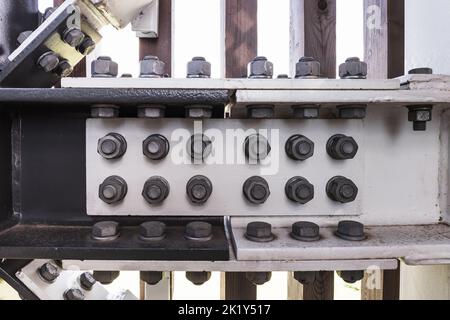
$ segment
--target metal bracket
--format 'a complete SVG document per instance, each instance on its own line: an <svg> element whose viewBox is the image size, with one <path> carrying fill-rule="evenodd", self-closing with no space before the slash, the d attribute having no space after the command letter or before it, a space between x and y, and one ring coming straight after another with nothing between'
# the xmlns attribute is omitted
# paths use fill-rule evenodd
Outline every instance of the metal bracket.
<svg viewBox="0 0 450 320"><path fill-rule="evenodd" d="M159 0L153 0L153 2L148 5L145 9L140 12L132 22L132 30L136 32L137 37L142 38L158 38L159 24Z"/></svg>

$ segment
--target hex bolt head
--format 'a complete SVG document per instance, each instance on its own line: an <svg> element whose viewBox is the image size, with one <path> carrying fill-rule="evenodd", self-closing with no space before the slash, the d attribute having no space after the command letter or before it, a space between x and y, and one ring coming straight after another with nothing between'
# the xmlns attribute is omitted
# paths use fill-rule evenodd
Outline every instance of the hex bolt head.
<svg viewBox="0 0 450 320"><path fill-rule="evenodd" d="M85 298L85 296L83 292L79 289L70 289L66 291L65 291L63 295L64 300L74 301L79 300L84 300Z"/></svg>
<svg viewBox="0 0 450 320"><path fill-rule="evenodd" d="M285 151L289 158L293 160L299 161L303 161L313 156L314 152L314 142L302 135L297 134L290 137L287 141L285 145Z"/></svg>
<svg viewBox="0 0 450 320"><path fill-rule="evenodd" d="M334 201L342 203L347 203L352 202L356 199L358 192L358 188L351 180L341 176L335 176L329 180L326 186L326 192L329 198Z"/></svg>
<svg viewBox="0 0 450 320"><path fill-rule="evenodd" d="M69 62L68 60L62 60L54 71L59 77L67 77L73 72L73 68Z"/></svg>
<svg viewBox="0 0 450 320"><path fill-rule="evenodd" d="M263 285L271 280L272 273L270 272L246 272L245 277L246 275L246 279L255 285Z"/></svg>
<svg viewBox="0 0 450 320"><path fill-rule="evenodd" d="M104 285L106 285L110 284L119 277L120 273L120 271L99 271L95 270L93 273L93 275L94 279Z"/></svg>
<svg viewBox="0 0 450 320"><path fill-rule="evenodd" d="M270 119L274 117L275 109L274 105L251 105L247 106L247 117L250 119Z"/></svg>
<svg viewBox="0 0 450 320"><path fill-rule="evenodd" d="M320 76L320 62L311 57L301 57L296 65L296 73L295 78L306 79L312 79L319 78Z"/></svg>
<svg viewBox="0 0 450 320"><path fill-rule="evenodd" d="M346 283L350 283L351 284L361 280L364 278L364 271L362 270L353 270L349 271L337 271L337 273Z"/></svg>
<svg viewBox="0 0 450 320"><path fill-rule="evenodd" d="M210 223L201 221L195 221L187 224L185 230L185 237L190 240L202 241L206 241L211 239L212 237L212 226Z"/></svg>
<svg viewBox="0 0 450 320"><path fill-rule="evenodd" d="M58 8L54 7L50 7L46 8L42 17L43 21L47 20L56 10Z"/></svg>
<svg viewBox="0 0 450 320"><path fill-rule="evenodd" d="M263 222L259 221L254 221L256 222L251 222L247 224L245 236L248 240L255 242L269 242L273 240L275 238L272 232L272 227L270 223Z"/></svg>
<svg viewBox="0 0 450 320"><path fill-rule="evenodd" d="M200 175L196 175L189 180L186 186L186 190L187 196L191 203L198 205L202 205L207 202L212 193L213 189L212 183L206 176Z"/></svg>
<svg viewBox="0 0 450 320"><path fill-rule="evenodd" d="M65 31L64 32L62 38L64 42L65 42L72 47L76 48L77 47L82 43L85 37L84 33L78 28L74 27L70 28Z"/></svg>
<svg viewBox="0 0 450 320"><path fill-rule="evenodd" d="M85 56L86 56L93 52L96 46L96 44L94 40L90 37L89 36L85 36L83 40L78 46L77 48L76 48L79 53Z"/></svg>
<svg viewBox="0 0 450 320"><path fill-rule="evenodd" d="M102 221L94 224L92 228L92 237L96 240L108 241L111 240L118 238L119 234L119 223L118 223L114 221Z"/></svg>
<svg viewBox="0 0 450 320"><path fill-rule="evenodd" d="M108 78L112 78L117 77L118 73L118 64L115 62L109 57L103 56L99 56L96 60L92 61L91 65L91 69L92 77Z"/></svg>
<svg viewBox="0 0 450 320"><path fill-rule="evenodd" d="M426 123L432 120L432 107L434 106L428 105L417 105L415 106L408 106L408 121L413 122L413 130L416 131L425 131L426 129Z"/></svg>
<svg viewBox="0 0 450 320"><path fill-rule="evenodd" d="M288 180L285 186L285 193L288 198L292 201L301 204L306 204L314 198L314 186L306 179L302 177L297 176Z"/></svg>
<svg viewBox="0 0 450 320"><path fill-rule="evenodd" d="M366 63L362 61L357 57L352 57L347 59L346 59L345 63L341 64L339 67L339 75L341 79L365 79L367 75L367 63Z"/></svg>
<svg viewBox="0 0 450 320"><path fill-rule="evenodd" d="M204 57L194 57L187 65L187 78L210 78L211 76L211 63L207 61Z"/></svg>
<svg viewBox="0 0 450 320"><path fill-rule="evenodd" d="M296 271L298 272L294 272L294 279L298 281L300 284L304 285L308 285L313 284L316 278L316 272L314 271Z"/></svg>
<svg viewBox="0 0 450 320"><path fill-rule="evenodd" d="M291 237L292 237L297 240L301 241L308 242L318 241L320 238L319 229L320 229L318 225L314 223L306 221L299 221L292 224Z"/></svg>
<svg viewBox="0 0 450 320"><path fill-rule="evenodd" d="M170 191L170 186L168 181L162 177L158 176L154 176L150 178L145 182L142 192L142 195L147 202L152 205L157 205L163 203L168 196Z"/></svg>
<svg viewBox="0 0 450 320"><path fill-rule="evenodd" d="M338 225L337 229L335 233L336 236L342 239L350 241L361 241L367 238L366 237L364 230L364 226L362 223L355 221L347 220L343 220L338 223Z"/></svg>
<svg viewBox="0 0 450 320"><path fill-rule="evenodd" d="M149 285L156 285L162 280L163 276L163 272L157 271L140 271L140 280L143 281Z"/></svg>
<svg viewBox="0 0 450 320"><path fill-rule="evenodd" d="M170 150L170 145L168 140L163 135L157 134L153 134L146 138L143 142L143 153L147 158L151 160L155 160L155 161L164 159L168 154Z"/></svg>
<svg viewBox="0 0 450 320"><path fill-rule="evenodd" d="M208 281L211 277L211 272L208 272L204 271L202 272L186 272L186 277L189 281L195 285L199 286L202 285Z"/></svg>
<svg viewBox="0 0 450 320"><path fill-rule="evenodd" d="M248 78L257 79L271 79L273 76L273 63L269 61L266 57L260 56L256 56L248 65Z"/></svg>
<svg viewBox="0 0 450 320"><path fill-rule="evenodd" d="M187 118L196 119L202 119L211 118L212 116L213 107L208 105L190 105L185 107L185 114Z"/></svg>
<svg viewBox="0 0 450 320"><path fill-rule="evenodd" d="M108 204L114 204L118 203L124 199L128 191L128 187L126 181L122 178L118 176L111 176L106 178L103 182L99 187L99 198Z"/></svg>
<svg viewBox="0 0 450 320"><path fill-rule="evenodd" d="M190 137L187 143L187 151L193 161L202 161L210 155L212 151L212 143L209 137L203 134L195 134Z"/></svg>
<svg viewBox="0 0 450 320"><path fill-rule="evenodd" d="M60 274L59 270L57 266L50 262L46 262L48 263L44 263L38 270L38 273L43 280L49 283L53 283L58 277Z"/></svg>
<svg viewBox="0 0 450 320"><path fill-rule="evenodd" d="M320 110L320 105L293 105L292 107L293 113L293 117L297 119L314 119L319 118Z"/></svg>
<svg viewBox="0 0 450 320"><path fill-rule="evenodd" d="M250 203L258 205L263 204L267 200L270 195L270 191L269 186L267 182L264 178L257 176L252 176L245 181L243 185L243 193L245 197Z"/></svg>
<svg viewBox="0 0 450 320"><path fill-rule="evenodd" d="M143 78L161 78L164 76L165 72L165 63L158 58L157 56L153 56L149 55L150 56L145 56L143 60L140 63L140 77Z"/></svg>
<svg viewBox="0 0 450 320"><path fill-rule="evenodd" d="M157 241L161 240L165 238L166 228L166 224L162 222L158 221L149 221L141 224L139 228L139 233L141 240L150 241Z"/></svg>
<svg viewBox="0 0 450 320"><path fill-rule="evenodd" d="M108 160L118 159L122 157L126 153L127 147L127 143L124 137L117 133L110 133L103 137L98 140L97 151L102 157Z"/></svg>
<svg viewBox="0 0 450 320"><path fill-rule="evenodd" d="M367 105L357 104L355 105L345 105L337 106L337 115L339 119L363 119L366 117L366 113Z"/></svg>
<svg viewBox="0 0 450 320"><path fill-rule="evenodd" d="M340 134L336 134L331 137L328 141L326 147L328 155L332 158L336 160L345 160L352 159L356 156L358 149L358 145L354 139L354 138Z"/></svg>
<svg viewBox="0 0 450 320"><path fill-rule="evenodd" d="M408 74L433 74L433 72L432 68L426 67L422 67L420 68L416 68L409 70Z"/></svg>
<svg viewBox="0 0 450 320"><path fill-rule="evenodd" d="M84 289L88 291L90 291L96 283L97 282L94 277L92 273L88 272L85 272L81 274L79 278L80 286Z"/></svg>
<svg viewBox="0 0 450 320"><path fill-rule="evenodd" d="M30 30L26 30L28 31L21 32L18 37L17 40L18 43L21 44L34 32Z"/></svg>
<svg viewBox="0 0 450 320"><path fill-rule="evenodd" d="M147 105L143 106L139 106L138 109L137 114L139 118L154 118L152 119L159 118L164 118L165 116L166 107L162 105Z"/></svg>
<svg viewBox="0 0 450 320"><path fill-rule="evenodd" d="M94 118L115 118L119 116L119 109L117 106L111 105L95 105L91 107L91 117Z"/></svg>
<svg viewBox="0 0 450 320"><path fill-rule="evenodd" d="M48 51L39 57L37 61L37 65L42 68L46 73L51 72L57 68L60 62L58 55L51 51Z"/></svg>
<svg viewBox="0 0 450 320"><path fill-rule="evenodd" d="M246 158L250 161L259 161L264 159L268 156L271 151L271 147L266 137L262 135L258 134L253 134L245 138L244 145L244 151Z"/></svg>

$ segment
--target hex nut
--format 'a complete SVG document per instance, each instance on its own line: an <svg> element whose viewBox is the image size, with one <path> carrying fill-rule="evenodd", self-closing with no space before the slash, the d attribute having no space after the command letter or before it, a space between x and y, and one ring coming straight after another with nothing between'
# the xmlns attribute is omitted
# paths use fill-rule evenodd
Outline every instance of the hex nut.
<svg viewBox="0 0 450 320"><path fill-rule="evenodd" d="M70 289L66 291L65 291L63 295L64 300L75 301L80 300L84 300L85 298L85 296L83 292L79 289Z"/></svg>
<svg viewBox="0 0 450 320"><path fill-rule="evenodd" d="M158 58L157 56L145 56L143 60L140 63L140 77L143 78L161 78L164 76L165 72L165 63Z"/></svg>
<svg viewBox="0 0 450 320"><path fill-rule="evenodd" d="M103 201L108 204L116 204L123 200L127 193L128 189L126 181L122 178L118 176L111 176L106 178L103 182L99 187L99 198Z"/></svg>
<svg viewBox="0 0 450 320"><path fill-rule="evenodd" d="M336 236L342 239L350 241L361 241L366 239L366 236L364 230L364 226L362 223L355 221L347 220L343 220L338 223L338 225L337 229L335 233Z"/></svg>
<svg viewBox="0 0 450 320"><path fill-rule="evenodd" d="M84 33L78 28L74 27L70 28L65 31L64 32L62 38L64 42L65 42L72 47L76 48L77 47L82 43L85 37Z"/></svg>
<svg viewBox="0 0 450 320"><path fill-rule="evenodd" d="M27 31L21 32L18 37L17 40L18 43L21 44L34 32L30 30Z"/></svg>
<svg viewBox="0 0 450 320"><path fill-rule="evenodd" d="M204 57L194 57L187 65L187 78L210 78L211 76L211 63L207 61Z"/></svg>
<svg viewBox="0 0 450 320"><path fill-rule="evenodd" d="M296 73L295 78L300 79L298 78L303 79L307 78L312 79L321 77L320 76L320 62L311 57L303 57L301 58L300 58L296 65Z"/></svg>
<svg viewBox="0 0 450 320"><path fill-rule="evenodd" d="M51 51L48 51L42 55L38 58L37 65L42 68L46 73L51 72L57 68L59 64L60 61L58 55Z"/></svg>
<svg viewBox="0 0 450 320"><path fill-rule="evenodd" d="M353 159L356 155L358 151L358 145L353 137L342 135L344 134L336 134L331 137L328 141L326 147L328 155L332 158L336 160L344 160Z"/></svg>
<svg viewBox="0 0 450 320"><path fill-rule="evenodd" d="M297 280L300 284L304 285L308 285L313 284L316 278L316 272L314 271L296 271L298 272L294 272L294 279Z"/></svg>
<svg viewBox="0 0 450 320"><path fill-rule="evenodd" d="M86 56L93 52L96 46L96 44L94 40L90 37L89 36L85 36L83 40L78 46L77 48L76 48L79 53L85 56Z"/></svg>
<svg viewBox="0 0 450 320"><path fill-rule="evenodd" d="M314 186L306 179L302 177L297 176L288 180L285 186L285 193L288 198L292 201L301 204L305 204L311 201L314 197Z"/></svg>
<svg viewBox="0 0 450 320"><path fill-rule="evenodd" d="M119 235L119 223L118 223L114 221L102 221L94 224L92 228L92 237L96 240L112 240L116 239Z"/></svg>
<svg viewBox="0 0 450 320"><path fill-rule="evenodd" d="M46 262L48 263L44 263L38 270L38 273L43 280L49 283L53 283L58 277L60 274L59 270L57 266L50 262Z"/></svg>
<svg viewBox="0 0 450 320"><path fill-rule="evenodd" d="M104 285L106 285L110 284L119 277L120 273L120 271L99 271L95 270L93 273L93 276L95 280Z"/></svg>
<svg viewBox="0 0 450 320"><path fill-rule="evenodd" d="M361 280L364 278L364 271L362 270L352 270L348 271L337 271L337 273L346 283L350 283L351 284Z"/></svg>
<svg viewBox="0 0 450 320"><path fill-rule="evenodd" d="M201 272L186 272L186 277L189 281L195 285L199 286L204 284L205 283L209 280L211 276L211 272L208 272L205 271Z"/></svg>
<svg viewBox="0 0 450 320"><path fill-rule="evenodd" d="M367 75L367 63L366 63L362 61L357 57L352 57L347 59L344 63L339 66L339 75L341 79L365 79Z"/></svg>
<svg viewBox="0 0 450 320"><path fill-rule="evenodd" d="M118 73L118 64L111 59L110 57L102 56L100 57L99 57L91 63L91 69L92 77L96 77L111 78L117 77Z"/></svg>
<svg viewBox="0 0 450 320"><path fill-rule="evenodd" d="M208 105L191 105L185 107L185 114L187 118L196 119L202 119L211 118L212 116L213 107Z"/></svg>
<svg viewBox="0 0 450 320"><path fill-rule="evenodd" d="M267 182L264 178L257 176L253 176L248 178L243 185L243 193L245 197L250 203L258 205L263 204L267 200L270 195L270 191L269 186Z"/></svg>
<svg viewBox="0 0 450 320"><path fill-rule="evenodd" d="M272 273L270 272L246 272L245 277L246 275L246 279L255 285L263 285L271 280Z"/></svg>
<svg viewBox="0 0 450 320"><path fill-rule="evenodd" d="M137 112L138 117L141 118L164 118L165 116L166 107L162 105L147 105L145 106L139 106Z"/></svg>
<svg viewBox="0 0 450 320"><path fill-rule="evenodd" d="M422 67L420 68L416 68L409 70L408 74L433 74L433 69L428 67Z"/></svg>
<svg viewBox="0 0 450 320"><path fill-rule="evenodd" d="M111 105L95 105L91 107L91 117L94 118L115 118L119 116L119 109L117 106Z"/></svg>
<svg viewBox="0 0 450 320"><path fill-rule="evenodd" d="M246 158L250 161L259 161L265 159L269 155L271 151L271 147L266 137L262 135L258 134L253 134L245 138L244 145L244 151Z"/></svg>
<svg viewBox="0 0 450 320"><path fill-rule="evenodd" d="M292 106L293 114L294 118L299 119L315 119L319 117L320 109L320 105L294 105Z"/></svg>
<svg viewBox="0 0 450 320"><path fill-rule="evenodd" d="M153 134L146 138L143 142L143 153L148 159L156 161L164 159L168 154L170 150L170 146L169 142L165 136L158 134Z"/></svg>
<svg viewBox="0 0 450 320"><path fill-rule="evenodd" d="M103 137L98 140L97 151L102 157L109 160L118 159L122 157L126 153L127 147L127 143L124 137L117 133L110 133Z"/></svg>
<svg viewBox="0 0 450 320"><path fill-rule="evenodd" d="M250 119L270 119L274 117L275 109L274 105L251 105L247 106L247 117Z"/></svg>
<svg viewBox="0 0 450 320"><path fill-rule="evenodd" d="M186 190L187 196L191 203L197 205L202 205L207 202L213 191L213 187L211 181L206 177L202 175L196 175L189 180L186 186Z"/></svg>
<svg viewBox="0 0 450 320"><path fill-rule="evenodd" d="M247 224L245 236L248 240L255 242L269 242L273 240L275 238L272 232L272 228L271 224L264 222L258 221L254 221L256 222L251 222Z"/></svg>
<svg viewBox="0 0 450 320"><path fill-rule="evenodd" d="M428 122L432 120L432 107L434 106L428 105L418 105L414 106L408 106L408 121L413 122L413 130L416 131L425 131L426 129L426 122Z"/></svg>
<svg viewBox="0 0 450 320"><path fill-rule="evenodd" d="M162 222L158 221L149 221L141 224L139 228L139 232L141 240L152 241L157 241L161 240L165 238L166 228L166 224Z"/></svg>
<svg viewBox="0 0 450 320"><path fill-rule="evenodd" d="M193 161L202 161L210 155L212 151L212 143L209 137L203 134L193 134L187 142L187 151Z"/></svg>
<svg viewBox="0 0 450 320"><path fill-rule="evenodd" d="M248 65L248 78L257 79L271 79L273 76L273 63L267 60L267 58L262 56L256 56Z"/></svg>
<svg viewBox="0 0 450 320"><path fill-rule="evenodd" d="M297 134L290 137L286 142L285 147L285 151L289 158L293 159L291 160L302 161L306 160L312 157L314 153L314 142L302 135Z"/></svg>
<svg viewBox="0 0 450 320"><path fill-rule="evenodd" d="M337 106L338 116L339 119L364 119L366 116L366 112L367 106L365 105L358 104L356 105L345 105Z"/></svg>
<svg viewBox="0 0 450 320"><path fill-rule="evenodd" d="M195 221L187 224L185 230L185 236L187 239L194 240L206 241L211 239L212 237L212 226L210 223L201 221Z"/></svg>
<svg viewBox="0 0 450 320"><path fill-rule="evenodd" d="M80 286L85 290L90 291L96 283L96 281L92 273L88 272L85 272L81 274L79 278Z"/></svg>
<svg viewBox="0 0 450 320"><path fill-rule="evenodd" d="M148 179L145 183L142 191L142 195L147 202L152 205L157 205L163 203L168 196L170 191L170 186L167 180L159 176L155 176Z"/></svg>
<svg viewBox="0 0 450 320"><path fill-rule="evenodd" d="M356 199L358 192L358 188L351 180L341 176L335 176L329 180L326 186L326 192L329 198L334 201L342 203L347 203L352 202Z"/></svg>
<svg viewBox="0 0 450 320"><path fill-rule="evenodd" d="M73 68L70 64L68 60L62 60L57 67L54 72L60 77L67 77L73 72Z"/></svg>
<svg viewBox="0 0 450 320"><path fill-rule="evenodd" d="M143 281L149 285L156 285L161 281L163 277L163 273L159 271L140 271L140 280Z"/></svg>
<svg viewBox="0 0 450 320"><path fill-rule="evenodd" d="M297 221L299 222L295 222L292 226L291 233L291 237L292 237L297 240L301 241L308 242L318 241L320 238L319 229L320 229L318 225L314 223L306 221Z"/></svg>

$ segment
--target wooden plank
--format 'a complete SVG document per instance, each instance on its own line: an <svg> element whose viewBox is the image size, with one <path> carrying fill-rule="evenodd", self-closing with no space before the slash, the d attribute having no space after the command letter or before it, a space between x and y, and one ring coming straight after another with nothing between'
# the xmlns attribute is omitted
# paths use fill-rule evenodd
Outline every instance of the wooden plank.
<svg viewBox="0 0 450 320"><path fill-rule="evenodd" d="M172 75L172 0L165 0L159 2L159 25L158 38L140 38L140 60L147 55L154 55L158 56L160 60L164 61L166 64L166 72L169 76Z"/></svg>
<svg viewBox="0 0 450 320"><path fill-rule="evenodd" d="M287 280L288 284L288 289L287 287L288 292L287 299L290 300L303 300L303 285L298 282L298 281L294 279L294 272L288 272L288 276Z"/></svg>
<svg viewBox="0 0 450 320"><path fill-rule="evenodd" d="M296 64L300 58L304 56L305 29L304 20L304 0L290 0L290 60L290 76L293 77L295 76L295 70Z"/></svg>
<svg viewBox="0 0 450 320"><path fill-rule="evenodd" d="M332 78L336 78L336 0L304 0L304 22L305 44L304 50L305 56L310 56L316 58L321 64L321 72L324 77Z"/></svg>
<svg viewBox="0 0 450 320"><path fill-rule="evenodd" d="M257 296L257 287L253 284L247 280L244 272L227 272L222 274L221 279L221 299L230 300L256 300Z"/></svg>
<svg viewBox="0 0 450 320"><path fill-rule="evenodd" d="M404 74L404 0L393 1L385 0L364 0L364 40L365 48L364 59L368 64L368 78L375 79L395 78Z"/></svg>
<svg viewBox="0 0 450 320"><path fill-rule="evenodd" d="M333 300L334 296L334 272L330 271L317 271L315 277L315 281L311 284L303 286L303 300Z"/></svg>
<svg viewBox="0 0 450 320"><path fill-rule="evenodd" d="M228 78L242 78L247 76L247 65L257 54L257 0L225 0L225 66L226 70L225 75Z"/></svg>
<svg viewBox="0 0 450 320"><path fill-rule="evenodd" d="M397 269L393 270L384 270L383 275L383 300L399 300L400 294L400 265Z"/></svg>
<svg viewBox="0 0 450 320"><path fill-rule="evenodd" d="M382 288L383 280L383 271L380 269L371 269L365 271L364 276L361 282L361 300L383 300L383 286Z"/></svg>

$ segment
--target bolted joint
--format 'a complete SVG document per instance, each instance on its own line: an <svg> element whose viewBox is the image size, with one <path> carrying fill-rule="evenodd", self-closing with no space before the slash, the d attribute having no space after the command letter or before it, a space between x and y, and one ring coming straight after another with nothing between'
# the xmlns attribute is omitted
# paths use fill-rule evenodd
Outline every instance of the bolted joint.
<svg viewBox="0 0 450 320"><path fill-rule="evenodd" d="M162 280L163 276L163 272L159 271L140 271L140 280L143 281L149 285L156 285Z"/></svg>
<svg viewBox="0 0 450 320"><path fill-rule="evenodd" d="M70 289L66 291L65 291L63 295L64 300L75 301L80 300L84 300L85 298L85 296L83 292L79 289Z"/></svg>
<svg viewBox="0 0 450 320"><path fill-rule="evenodd" d="M210 78L211 76L211 63L207 61L204 57L194 57L187 65L187 78Z"/></svg>
<svg viewBox="0 0 450 320"><path fill-rule="evenodd" d="M187 151L193 161L202 161L210 155L212 151L212 143L210 139L206 135L202 134L193 134L187 142Z"/></svg>
<svg viewBox="0 0 450 320"><path fill-rule="evenodd" d="M52 283L58 278L60 274L59 270L57 266L50 262L48 262L44 264L37 270L39 275L45 282Z"/></svg>
<svg viewBox="0 0 450 320"><path fill-rule="evenodd" d="M119 223L118 223L114 221L102 221L94 224L92 228L92 237L96 240L102 240L107 241L116 239L119 235Z"/></svg>
<svg viewBox="0 0 450 320"><path fill-rule="evenodd" d="M269 186L267 182L264 178L258 176L249 177L245 182L243 186L243 193L245 197L250 203L258 205L263 204L267 200L270 195L270 191Z"/></svg>
<svg viewBox="0 0 450 320"><path fill-rule="evenodd" d="M298 281L300 284L305 285L309 285L313 284L316 278L316 272L314 271L296 271L298 272L294 272L294 279Z"/></svg>
<svg viewBox="0 0 450 320"><path fill-rule="evenodd" d="M337 271L338 276L342 278L346 283L350 283L350 284L354 283L363 279L364 275L364 271L362 270L353 270L349 271Z"/></svg>
<svg viewBox="0 0 450 320"><path fill-rule="evenodd" d="M140 77L143 78L161 78L164 76L165 72L165 63L158 58L157 56L145 56L143 60L140 63Z"/></svg>
<svg viewBox="0 0 450 320"><path fill-rule="evenodd" d="M356 156L358 149L358 145L353 137L346 136L341 134L336 134L331 137L328 141L326 147L328 155L332 158L336 160L345 160L352 159Z"/></svg>
<svg viewBox="0 0 450 320"><path fill-rule="evenodd" d="M143 153L148 159L153 160L161 160L165 158L168 154L170 150L170 145L168 140L163 135L157 134L153 134L146 138L143 142Z"/></svg>
<svg viewBox="0 0 450 320"><path fill-rule="evenodd" d="M351 180L341 176L335 176L329 180L326 186L326 192L329 198L334 201L342 203L348 203L352 202L356 199L358 192L358 188Z"/></svg>
<svg viewBox="0 0 450 320"><path fill-rule="evenodd" d="M185 107L185 115L187 118L196 119L200 119L211 118L212 116L213 107L212 106L204 105L191 105Z"/></svg>
<svg viewBox="0 0 450 320"><path fill-rule="evenodd" d="M271 280L272 273L270 272L246 272L245 277L246 275L246 279L255 285L263 285Z"/></svg>
<svg viewBox="0 0 450 320"><path fill-rule="evenodd" d="M250 119L270 119L274 117L274 105L249 105L251 106L247 106L247 117Z"/></svg>
<svg viewBox="0 0 450 320"><path fill-rule="evenodd" d="M62 36L63 41L65 42L72 47L76 48L77 47L82 43L85 37L84 33L78 28L75 27L65 30Z"/></svg>
<svg viewBox="0 0 450 320"><path fill-rule="evenodd" d="M304 57L300 58L296 65L296 71L295 78L304 79L315 79L320 77L320 62L311 57Z"/></svg>
<svg viewBox="0 0 450 320"><path fill-rule="evenodd" d="M113 78L117 77L118 73L118 64L115 62L109 57L103 56L99 56L96 60L92 61L91 65L91 69L92 77L109 78Z"/></svg>
<svg viewBox="0 0 450 320"><path fill-rule="evenodd" d="M106 178L99 187L99 198L103 201L108 204L116 204L122 201L125 197L127 193L128 189L126 181L122 178L118 176L111 176Z"/></svg>
<svg viewBox="0 0 450 320"><path fill-rule="evenodd" d="M367 76L367 63L366 63L362 61L357 57L352 57L347 59L344 63L339 66L339 75L341 79L365 79Z"/></svg>
<svg viewBox="0 0 450 320"><path fill-rule="evenodd" d="M137 110L137 114L139 118L154 118L152 119L159 118L164 118L165 116L166 107L162 105L142 105L144 106L139 106Z"/></svg>
<svg viewBox="0 0 450 320"><path fill-rule="evenodd" d="M80 286L85 290L90 291L96 283L97 282L94 277L92 273L89 272L85 272L81 274L79 278Z"/></svg>
<svg viewBox="0 0 450 320"><path fill-rule="evenodd" d="M337 229L335 233L336 236L344 240L351 241L361 241L366 239L366 236L364 230L364 226L361 222L353 221L349 220L339 221Z"/></svg>
<svg viewBox="0 0 450 320"><path fill-rule="evenodd" d="M188 182L186 186L186 193L188 198L192 204L201 205L207 202L213 191L213 187L211 181L206 177L202 175L198 175L191 178Z"/></svg>
<svg viewBox="0 0 450 320"><path fill-rule="evenodd" d="M271 151L271 147L266 137L262 135L258 134L253 134L245 138L244 145L244 152L247 159L251 161L259 161L264 159L268 156Z"/></svg>
<svg viewBox="0 0 450 320"><path fill-rule="evenodd" d="M127 143L124 137L117 133L110 133L103 137L98 140L97 151L102 157L109 160L118 159L122 157L126 153L127 147Z"/></svg>
<svg viewBox="0 0 450 320"><path fill-rule="evenodd" d="M320 238L319 230L319 226L316 224L311 222L303 221L299 221L292 224L291 233L291 237L295 239L300 241L309 242L318 241Z"/></svg>
<svg viewBox="0 0 450 320"><path fill-rule="evenodd" d="M260 56L256 56L248 65L248 78L257 79L271 79L273 76L273 63L269 61L266 57Z"/></svg>
<svg viewBox="0 0 450 320"><path fill-rule="evenodd" d="M119 277L120 273L120 271L99 271L95 270L93 273L93 276L95 280L104 285L107 285L112 283Z"/></svg>
<svg viewBox="0 0 450 320"><path fill-rule="evenodd" d="M85 36L82 42L76 48L79 53L85 56L86 56L93 52L96 46L96 44L94 40L90 37L89 36Z"/></svg>
<svg viewBox="0 0 450 320"><path fill-rule="evenodd" d="M20 33L17 39L18 44L21 44L34 32L30 30L26 30L28 31L24 31Z"/></svg>
<svg viewBox="0 0 450 320"><path fill-rule="evenodd" d="M62 60L55 69L54 72L60 77L66 77L70 75L73 71L73 68L68 60Z"/></svg>
<svg viewBox="0 0 450 320"><path fill-rule="evenodd" d="M270 223L263 222L259 221L254 221L256 222L251 222L247 224L245 236L248 240L255 242L268 242L273 241L275 237L272 232L272 227Z"/></svg>
<svg viewBox="0 0 450 320"><path fill-rule="evenodd" d="M37 65L41 68L47 73L51 72L57 68L60 62L58 55L52 51L48 51L39 57L37 61Z"/></svg>
<svg viewBox="0 0 450 320"><path fill-rule="evenodd" d="M119 107L115 106L116 105L100 104L96 104L98 105L93 105L91 108L91 117L94 118L115 118L119 116Z"/></svg>
<svg viewBox="0 0 450 320"><path fill-rule="evenodd" d="M158 221L149 221L142 223L139 227L139 231L140 239L146 241L158 241L164 239L166 234L166 227L165 223Z"/></svg>
<svg viewBox="0 0 450 320"><path fill-rule="evenodd" d="M285 151L289 158L293 160L299 161L303 161L313 156L314 152L314 142L302 135L297 134L290 137L287 141L285 145Z"/></svg>
<svg viewBox="0 0 450 320"><path fill-rule="evenodd" d="M319 118L320 106L321 105L294 105L292 106L293 114L294 118L299 119L314 119Z"/></svg>
<svg viewBox="0 0 450 320"><path fill-rule="evenodd" d="M305 204L311 201L314 197L314 186L306 179L302 177L297 176L289 179L285 186L285 193L289 200L301 204Z"/></svg>
<svg viewBox="0 0 450 320"><path fill-rule="evenodd" d="M426 129L426 123L432 120L432 107L434 106L428 105L417 105L415 106L408 106L408 121L413 122L413 130L416 131L425 131Z"/></svg>
<svg viewBox="0 0 450 320"><path fill-rule="evenodd" d="M195 285L199 286L202 285L208 281L211 277L211 272L208 272L204 271L202 272L186 272L186 277L189 281Z"/></svg>
<svg viewBox="0 0 450 320"><path fill-rule="evenodd" d="M162 204L168 196L170 191L170 187L168 181L162 177L158 176L155 176L148 179L145 183L142 191L142 195L147 202L152 205Z"/></svg>
<svg viewBox="0 0 450 320"><path fill-rule="evenodd" d="M367 106L365 105L355 104L357 105L347 105L337 106L337 115L339 119L364 119L366 116L366 112Z"/></svg>
<svg viewBox="0 0 450 320"><path fill-rule="evenodd" d="M187 224L185 230L185 237L190 240L203 241L207 241L211 239L212 237L212 226L210 223L206 222L199 221L195 221Z"/></svg>

